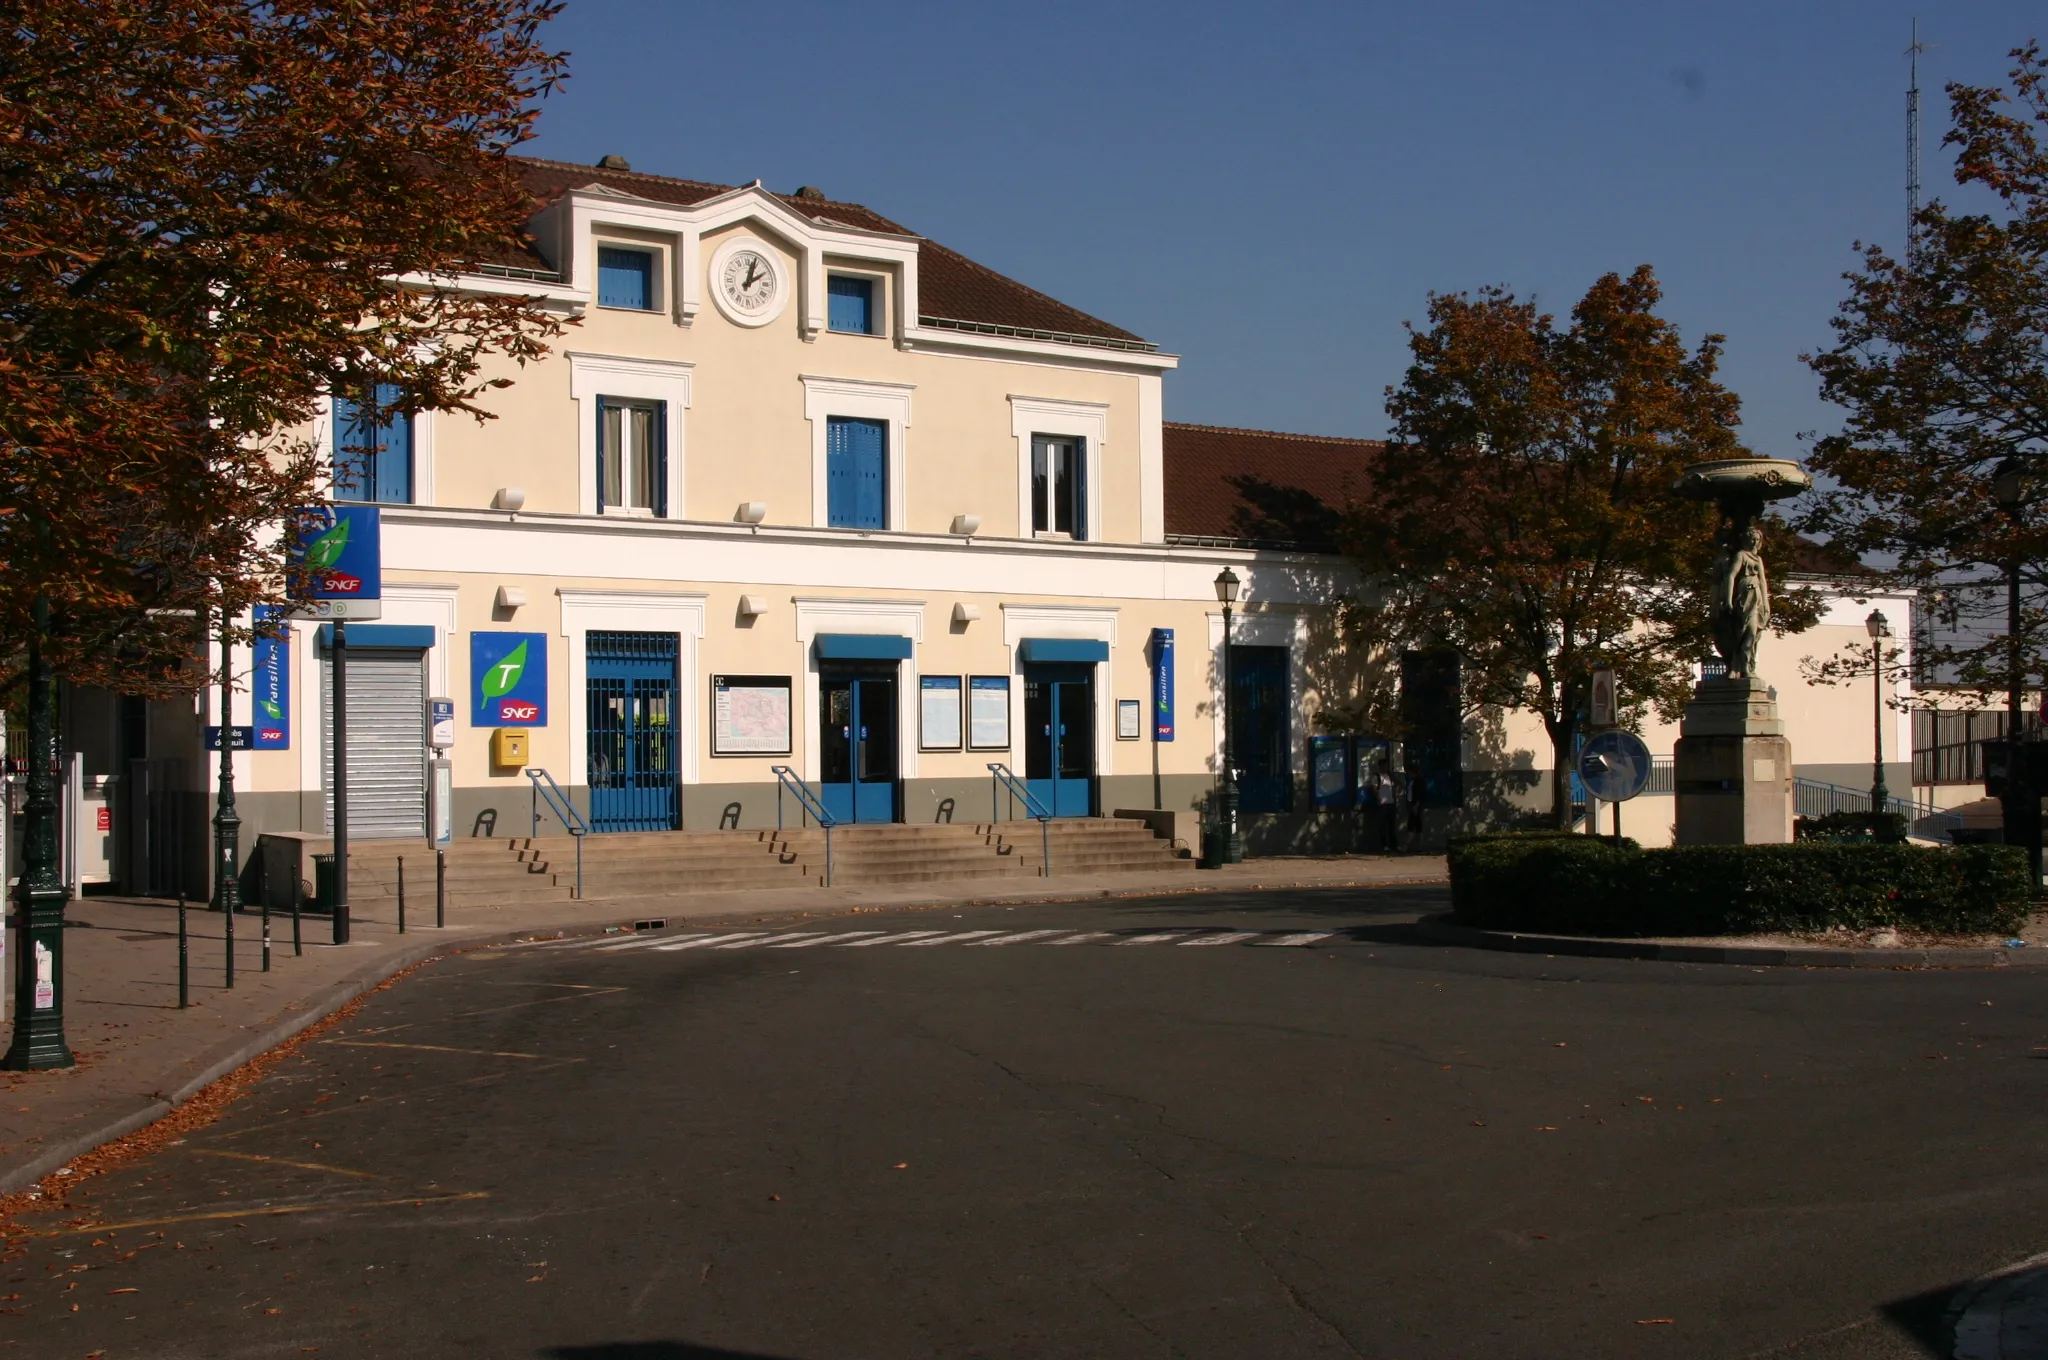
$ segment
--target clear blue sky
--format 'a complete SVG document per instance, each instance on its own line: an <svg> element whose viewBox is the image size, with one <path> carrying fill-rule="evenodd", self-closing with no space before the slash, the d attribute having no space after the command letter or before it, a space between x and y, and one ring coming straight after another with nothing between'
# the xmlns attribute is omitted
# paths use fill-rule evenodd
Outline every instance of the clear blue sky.
<svg viewBox="0 0 2048 1360"><path fill-rule="evenodd" d="M1949 197L1943 81L2000 82L2009 49L2048 29L2039 4L1721 3L1711 5L1438 3L705 5L654 0L572 0L551 36L572 54L570 84L546 105L532 153L580 162L621 153L638 169L724 183L816 184L1184 356L1165 389L1169 419L1335 434L1383 433L1383 390L1405 367L1403 321L1422 318L1427 293L1503 283L1563 314L1599 273L1652 263L1689 342L1712 330L1729 337L1725 379L1745 400L1745 438L1758 451L1798 456L1797 433L1834 426L1797 355L1825 342L1857 238L1897 247L1904 217L1906 47L1913 13L1934 50L1922 59L1929 188Z"/></svg>

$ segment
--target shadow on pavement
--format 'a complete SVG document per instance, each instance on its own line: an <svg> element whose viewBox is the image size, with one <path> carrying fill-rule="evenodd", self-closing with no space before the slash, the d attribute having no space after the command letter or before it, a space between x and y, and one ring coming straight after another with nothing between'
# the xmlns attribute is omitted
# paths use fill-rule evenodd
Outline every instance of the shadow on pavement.
<svg viewBox="0 0 2048 1360"><path fill-rule="evenodd" d="M794 1360L790 1357L775 1357L755 1352L741 1352L677 1341L656 1340L550 1347L538 1353L550 1360Z"/></svg>
<svg viewBox="0 0 2048 1360"><path fill-rule="evenodd" d="M1880 1310L1899 1330L1924 1347L1929 1356L1946 1357L1952 1354L1953 1338L1949 1310L1964 1285L1952 1284L1886 1303Z"/></svg>
<svg viewBox="0 0 2048 1360"><path fill-rule="evenodd" d="M1224 912L1297 918L1430 914L1449 909L1448 885L1430 884L1377 887L1295 888L1220 891L1172 897L1142 899L1122 905L1154 915L1209 916Z"/></svg>

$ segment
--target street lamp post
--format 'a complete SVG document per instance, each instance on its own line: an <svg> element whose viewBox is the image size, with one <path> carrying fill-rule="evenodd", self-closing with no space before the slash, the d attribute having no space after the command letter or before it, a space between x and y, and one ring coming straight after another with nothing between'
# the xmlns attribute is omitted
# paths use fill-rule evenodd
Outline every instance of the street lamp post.
<svg viewBox="0 0 2048 1360"><path fill-rule="evenodd" d="M225 986L232 990L235 984L235 917L238 907L239 818L236 806L232 761L234 746L234 730L232 724L232 649L229 636L230 616L223 604L220 621L220 754L218 778L217 809L213 822L215 837L215 909L223 912L225 945Z"/></svg>
<svg viewBox="0 0 2048 1360"><path fill-rule="evenodd" d="M1884 775L1883 754L1883 645L1892 635L1888 621L1880 610L1874 608L1864 623L1870 639L1873 665L1873 780L1870 797L1872 814L1887 811L1890 798Z"/></svg>
<svg viewBox="0 0 2048 1360"><path fill-rule="evenodd" d="M2032 883L2040 885L2043 869L2039 800L2041 791L2034 787L2028 762L2021 761L2019 744L2022 735L2024 688L2019 549L2016 542L2008 553L2006 563L2007 609L2007 664L2008 674L2006 736L2010 773L2002 800L2007 843L2021 843L2028 848ZM1991 483L1993 498L2010 519L2015 532L2024 512L2026 488L2025 465L2017 458L2006 458L1995 467Z"/></svg>
<svg viewBox="0 0 2048 1360"><path fill-rule="evenodd" d="M34 628L29 640L28 669L29 734L27 799L24 809L23 863L18 892L18 955L12 1040L0 1066L13 1071L71 1067L76 1062L64 1038L63 916L70 891L58 872L58 816L54 779L58 758L52 675L45 653L49 619L48 600L39 595L34 602Z"/></svg>
<svg viewBox="0 0 2048 1360"><path fill-rule="evenodd" d="M1227 565L1214 581L1217 596L1223 607L1223 639L1221 665L1224 738L1219 796L1221 831L1219 860L1223 863L1238 863L1244 859L1239 817L1240 799L1234 755L1234 726L1230 713L1232 670L1232 608L1238 597L1241 580Z"/></svg>

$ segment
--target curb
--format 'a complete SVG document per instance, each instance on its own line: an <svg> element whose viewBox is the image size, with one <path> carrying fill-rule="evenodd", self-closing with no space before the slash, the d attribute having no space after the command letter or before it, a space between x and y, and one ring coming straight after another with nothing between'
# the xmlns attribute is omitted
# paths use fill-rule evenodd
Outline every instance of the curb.
<svg viewBox="0 0 2048 1360"><path fill-rule="evenodd" d="M1957 1292L1946 1314L1954 1360L2023 1360L2041 1355L2048 1342L2048 1256L2040 1254L1975 1279Z"/></svg>
<svg viewBox="0 0 2048 1360"><path fill-rule="evenodd" d="M1999 948L1845 949L1802 947L1679 945L1608 937L1577 937L1487 930L1458 924L1445 914L1420 919L1414 927L1418 938L1435 943L1510 952L1699 963L1812 968L1886 969L1944 969L2048 966L2048 950Z"/></svg>
<svg viewBox="0 0 2048 1360"><path fill-rule="evenodd" d="M508 943L550 933L565 937L593 933L645 917L637 910L617 919L595 917L571 923L489 931L404 944L304 999L303 1009L243 1036L216 1045L197 1056L198 1071L167 1094L140 1097L131 1108L48 1146L30 1161L0 1171L0 1195L30 1186L77 1158L167 1116L205 1088L354 1001L398 973L446 953ZM823 911L782 910L754 915L727 910L694 918L671 912L669 920L704 925L722 920L852 915L866 911L916 910L947 906L983 907L1238 891L1262 891L1323 887L1345 889L1426 885L1447 882L1446 876L1390 880L1323 880L1191 885L1169 889L1099 890L1072 897L1022 897L933 898L924 901L877 904L837 904Z"/></svg>

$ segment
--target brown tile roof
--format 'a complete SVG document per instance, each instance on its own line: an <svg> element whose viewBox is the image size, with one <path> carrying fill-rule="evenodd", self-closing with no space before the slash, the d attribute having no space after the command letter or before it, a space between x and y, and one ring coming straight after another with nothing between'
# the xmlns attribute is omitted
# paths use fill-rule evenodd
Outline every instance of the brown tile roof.
<svg viewBox="0 0 2048 1360"><path fill-rule="evenodd" d="M920 323L962 323L950 328L1021 334L1025 337L1151 349L1141 337L1090 315L1002 275L928 239L919 237ZM533 158L513 157L540 206L572 190L598 185L638 198L690 206L729 191L731 186ZM775 194L785 208L820 223L916 238L916 233L860 205L791 194ZM519 256L481 262L503 268L554 269L533 250Z"/></svg>
<svg viewBox="0 0 2048 1360"><path fill-rule="evenodd" d="M1165 422L1163 429L1165 529L1169 536L1231 539L1333 552L1343 511L1368 493L1371 467L1384 445L1379 441Z"/></svg>

